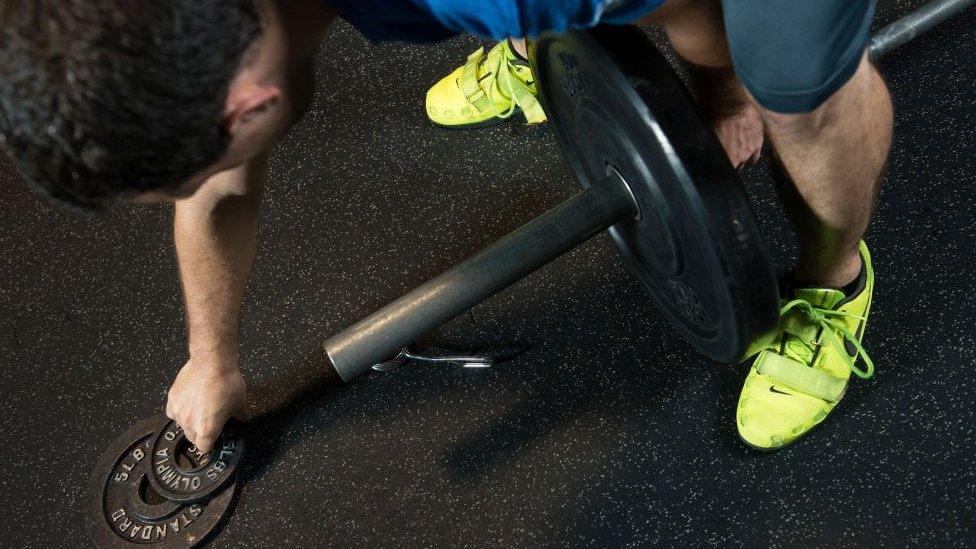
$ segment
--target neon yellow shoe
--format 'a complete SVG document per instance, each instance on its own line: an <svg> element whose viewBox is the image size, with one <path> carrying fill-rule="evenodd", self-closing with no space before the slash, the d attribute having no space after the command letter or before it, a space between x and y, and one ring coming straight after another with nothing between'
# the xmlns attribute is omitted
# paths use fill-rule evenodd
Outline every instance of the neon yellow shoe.
<svg viewBox="0 0 976 549"><path fill-rule="evenodd" d="M442 126L457 128L484 126L500 122L519 112L523 113L528 124L546 122L546 117L536 96L536 86L529 65L513 53L507 40L502 40L485 55L484 48L480 48L469 56L466 63L441 80L428 91L426 98L426 112L432 122Z"/></svg>
<svg viewBox="0 0 976 549"><path fill-rule="evenodd" d="M837 289L813 288L797 288L792 293L792 299L782 307L778 335L772 343L756 357L742 389L737 409L736 419L739 435L746 444L760 450L774 450L789 444L822 422L844 395L852 372L865 380L873 375L874 365L861 344L873 296L874 273L866 243L861 242L859 248L863 263L860 288L849 298ZM855 365L859 356L864 362L864 370Z"/></svg>

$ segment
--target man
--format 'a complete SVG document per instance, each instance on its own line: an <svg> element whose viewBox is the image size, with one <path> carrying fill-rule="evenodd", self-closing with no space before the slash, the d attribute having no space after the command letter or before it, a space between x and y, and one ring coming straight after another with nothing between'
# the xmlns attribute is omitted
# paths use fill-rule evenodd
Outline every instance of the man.
<svg viewBox="0 0 976 549"><path fill-rule="evenodd" d="M869 1L729 1L724 16L718 1L663 0L335 0L331 8L317 0L38 0L29 4L0 0L0 126L6 148L28 180L40 191L75 207L96 208L127 200L175 202L174 232L186 305L190 357L171 386L166 410L201 450L209 450L227 418L242 409L246 387L238 365L237 337L242 296L254 253L267 150L305 108L311 86L310 63L319 38L338 12L373 40L435 41L463 31L491 37L534 36L543 31L636 21L645 16L665 27L677 51L691 66L704 109L731 158L737 164L758 154L765 130L775 149L778 180L801 239L801 254L776 340L758 352L741 397L736 421L744 441L767 450L789 443L822 421L840 399L851 372L871 375L855 367L874 284L867 248L861 243L890 141L892 113L885 85L863 55L873 6ZM489 64L496 72L521 62L507 51ZM493 80L478 66L489 87L476 94L493 100L502 75Z"/></svg>

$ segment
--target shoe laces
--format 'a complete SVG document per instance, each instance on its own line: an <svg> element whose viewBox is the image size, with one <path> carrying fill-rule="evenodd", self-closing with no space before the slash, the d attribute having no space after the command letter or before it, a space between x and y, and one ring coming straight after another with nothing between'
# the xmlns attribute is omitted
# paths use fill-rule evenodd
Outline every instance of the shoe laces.
<svg viewBox="0 0 976 549"><path fill-rule="evenodd" d="M794 299L783 306L780 311L781 318L792 310L801 315L807 320L820 328L819 332L826 333L826 341L842 356L848 356L845 341L850 343L856 350L851 367L852 372L862 379L868 379L874 375L874 364L867 352L855 334L848 329L844 321L846 319L856 319L860 321L866 321L864 317L847 311L828 309L818 307L803 299ZM808 341L794 334L787 333L784 355L804 363L809 361L804 357L823 344L816 341ZM856 366L858 357L863 358L866 368L862 369Z"/></svg>
<svg viewBox="0 0 976 549"><path fill-rule="evenodd" d="M501 46L492 49L482 63L488 63L493 73L495 82L489 82L485 84L493 88L496 83L501 91L507 95L511 102L508 109L498 116L506 118L513 114L518 105L518 98L516 94L514 80L516 79L512 77L505 52L507 46ZM493 89L485 91L491 97ZM478 74L482 74L481 69Z"/></svg>

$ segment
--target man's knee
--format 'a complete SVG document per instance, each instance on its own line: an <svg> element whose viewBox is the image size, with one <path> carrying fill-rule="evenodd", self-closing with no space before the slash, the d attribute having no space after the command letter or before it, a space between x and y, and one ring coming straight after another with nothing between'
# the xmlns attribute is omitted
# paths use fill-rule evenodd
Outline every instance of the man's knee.
<svg viewBox="0 0 976 549"><path fill-rule="evenodd" d="M773 135L813 136L821 133L830 123L833 118L832 113L837 111L833 103L829 100L806 112L786 113L774 111L764 107L760 107L760 113L764 124Z"/></svg>
<svg viewBox="0 0 976 549"><path fill-rule="evenodd" d="M737 75L761 107L773 113L810 115L797 118L817 120L822 106L855 75L862 59L869 35L874 6L872 0L836 0L813 2L802 0L737 0L724 2L726 30Z"/></svg>
<svg viewBox="0 0 976 549"><path fill-rule="evenodd" d="M794 134L816 134L829 125L839 117L850 115L851 101L858 101L858 94L856 90L863 89L870 84L870 80L875 76L875 71L866 55L862 55L852 75L827 97L822 99L818 97L815 106L811 100L811 109L791 112L784 112L772 109L764 105L757 99L760 106L760 112L766 125L778 133L784 132Z"/></svg>

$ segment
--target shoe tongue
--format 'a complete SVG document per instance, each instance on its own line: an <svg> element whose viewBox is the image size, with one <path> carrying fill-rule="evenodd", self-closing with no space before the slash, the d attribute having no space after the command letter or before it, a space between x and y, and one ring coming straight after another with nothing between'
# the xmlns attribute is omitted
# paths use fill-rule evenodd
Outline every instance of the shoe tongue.
<svg viewBox="0 0 976 549"><path fill-rule="evenodd" d="M794 289L794 298L802 299L819 308L824 309L832 309L846 298L845 294L839 290L827 288L798 288Z"/></svg>

